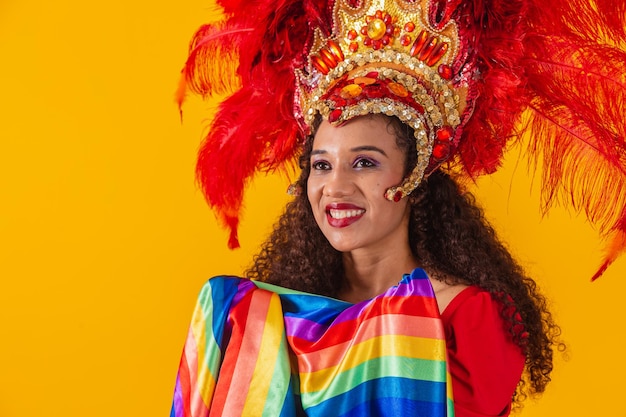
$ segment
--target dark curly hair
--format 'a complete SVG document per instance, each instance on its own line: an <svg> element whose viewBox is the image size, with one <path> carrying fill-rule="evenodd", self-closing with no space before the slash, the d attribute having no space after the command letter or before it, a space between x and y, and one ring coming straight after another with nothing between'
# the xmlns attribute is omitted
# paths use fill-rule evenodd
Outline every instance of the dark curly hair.
<svg viewBox="0 0 626 417"><path fill-rule="evenodd" d="M550 380L554 347L561 349L565 346L559 341L560 329L554 322L548 309L545 297L540 294L534 281L528 277L499 240L470 193L462 191L458 184L446 173L436 170L411 194L411 215L409 225L409 242L414 255L430 275L449 284L475 285L487 291L504 306L502 316L513 339L524 351L526 356L526 368L514 398L517 406L528 394L542 393ZM344 270L341 253L333 248L317 226L306 192L310 166L309 158L313 141L311 136L306 142L300 158L301 175L297 183L302 192L288 205L250 268L245 272L248 278L260 280L297 290L335 297L344 281ZM412 130L396 118L377 115L369 116L387 118L398 145L407 154L406 173L416 164L415 141Z"/></svg>

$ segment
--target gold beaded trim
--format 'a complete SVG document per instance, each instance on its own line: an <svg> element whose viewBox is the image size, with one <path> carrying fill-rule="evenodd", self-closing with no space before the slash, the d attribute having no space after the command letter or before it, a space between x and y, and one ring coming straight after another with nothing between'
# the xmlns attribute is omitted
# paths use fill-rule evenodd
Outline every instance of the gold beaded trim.
<svg viewBox="0 0 626 417"><path fill-rule="evenodd" d="M334 124L342 123L356 116L377 113L395 116L414 129L417 142L417 166L401 184L386 191L385 198L397 201L409 194L419 185L431 161L435 141L453 141L456 126L460 126L460 115L465 107L465 86L454 85L451 66L459 50L458 28L453 20L437 30L428 23L429 0L362 0L360 7L352 7L347 0L336 0L333 10L333 32L330 37L325 37L320 29L316 27L306 70L296 70L297 83L297 117L301 117L306 125L311 126L318 113ZM379 92L368 94L368 86L374 83L384 85L385 89L382 97ZM442 161L441 152L435 152L435 161Z"/></svg>

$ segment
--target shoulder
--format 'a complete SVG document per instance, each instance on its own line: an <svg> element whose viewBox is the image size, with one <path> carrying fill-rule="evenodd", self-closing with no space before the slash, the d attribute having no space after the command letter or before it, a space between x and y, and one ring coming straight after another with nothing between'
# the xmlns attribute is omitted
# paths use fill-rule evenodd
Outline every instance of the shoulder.
<svg viewBox="0 0 626 417"><path fill-rule="evenodd" d="M525 361L525 355L521 348L512 340L507 323L502 317L502 304L487 291L475 286L470 286L461 291L449 304L441 315L444 326L451 374L452 374L456 408L460 411L459 415L468 415L463 413L468 410L484 415L496 415L510 409L511 398L521 377Z"/></svg>
<svg viewBox="0 0 626 417"><path fill-rule="evenodd" d="M452 343L458 334L490 337L481 341L481 345L492 339L494 343L508 344L512 342L506 323L502 317L502 304L492 297L491 293L476 286L469 286L462 289L451 299L446 308L442 311L441 316L447 336ZM470 339L475 340L475 336Z"/></svg>
<svg viewBox="0 0 626 417"><path fill-rule="evenodd" d="M223 276L216 276L212 277L205 282L201 289L200 294L209 293L217 293L227 291L231 291L235 290L244 282L249 281L248 279L234 276L221 275Z"/></svg>
<svg viewBox="0 0 626 417"><path fill-rule="evenodd" d="M489 309L497 304L491 297L490 293L476 286L465 286L459 288L450 298L445 308L441 313L442 319L445 323L449 322L457 315L458 311L470 310L470 311L478 309L480 310Z"/></svg>

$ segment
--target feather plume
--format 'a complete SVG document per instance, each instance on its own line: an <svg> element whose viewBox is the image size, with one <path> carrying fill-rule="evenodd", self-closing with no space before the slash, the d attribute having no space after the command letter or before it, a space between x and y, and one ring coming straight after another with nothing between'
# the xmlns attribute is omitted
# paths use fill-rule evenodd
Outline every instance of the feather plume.
<svg viewBox="0 0 626 417"><path fill-rule="evenodd" d="M626 62L624 22L625 5L613 5L607 10L605 2L570 1L557 3L559 7L547 8L543 5L536 5L531 27L525 39L527 53L524 61L528 86L532 99L529 105L531 111L526 131L530 137L529 152L542 167L543 206L547 210L553 203L560 203L584 214L609 241L606 257L594 279L600 275L624 248L626 228L624 209L626 205L626 125L623 114L626 103ZM612 13L616 7L621 15ZM610 13L602 13L598 10L605 10Z"/></svg>
<svg viewBox="0 0 626 417"><path fill-rule="evenodd" d="M467 174L473 178L483 174L494 172L500 166L505 147L515 132L514 128L528 99L524 93L521 60L524 51L522 41L526 25L520 24L520 17L525 14L526 0L514 0L488 3L477 0L462 3L458 11L460 20L467 15L463 36L470 38L470 57L467 61L476 65L473 83L474 107L469 120L463 129L458 158Z"/></svg>
<svg viewBox="0 0 626 417"><path fill-rule="evenodd" d="M559 203L583 213L609 241L606 257L594 279L624 250L626 230L626 125L623 115L626 99L626 3L609 0L558 0L548 4L538 0L504 1L474 1L460 4L456 17L463 25L463 34L471 34L470 54L474 53L478 78L475 84L472 116L464 128L457 157L466 173L471 177L495 171L499 166L506 148L526 133L530 138L529 152L535 168L542 167L543 209ZM520 124L520 118L526 110L527 123Z"/></svg>
<svg viewBox="0 0 626 417"><path fill-rule="evenodd" d="M298 143L303 137L293 113L295 82L294 67L303 65L305 44L310 36L308 19L321 19L319 5L311 1L283 0L277 2L269 0L236 1L222 0L220 4L226 16L226 20L218 25L207 25L200 28L191 41L189 57L183 69L183 80L177 94L177 101L182 104L186 90L208 97L218 94L231 94L221 104L200 149L196 171L197 177L207 201L223 224L230 229L229 248L238 248L237 230L243 202L243 192L249 180L259 171L269 171L290 166L295 159Z"/></svg>
<svg viewBox="0 0 626 417"><path fill-rule="evenodd" d="M534 164L542 167L543 208L560 203L585 214L609 241L606 257L594 279L626 248L626 125L622 114L626 104L626 2L611 0L556 0L548 4L541 0L432 0L431 19L436 28L454 18L463 42L454 71L457 82L469 85L468 102L455 161L470 178L498 170L507 147L527 133L530 137L528 151ZM319 27L330 33L332 0L217 0L226 17L222 23L202 26L193 38L176 97L181 106L188 90L206 97L218 94L230 95L221 105L199 152L197 176L208 202L231 232L229 247L238 247L237 230L245 186L256 172L279 169L293 162L304 136L294 115L295 69L305 67L307 47L311 44L312 28ZM523 114L528 115L524 124L519 123Z"/></svg>

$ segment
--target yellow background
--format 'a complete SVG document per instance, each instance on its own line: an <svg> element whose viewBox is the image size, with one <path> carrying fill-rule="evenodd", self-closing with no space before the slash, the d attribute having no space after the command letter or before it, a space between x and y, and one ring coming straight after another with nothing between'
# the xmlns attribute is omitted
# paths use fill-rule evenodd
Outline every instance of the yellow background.
<svg viewBox="0 0 626 417"><path fill-rule="evenodd" d="M247 211L241 230L242 250L231 252L225 248L226 233L219 228L193 181L194 159L210 105L193 99L187 107L182 126L172 98L189 39L197 27L214 16L205 1L161 2L111 0L106 2L1 0L0 5L0 283L0 417L44 416L167 416L177 367L195 297L203 282L212 275L241 273L287 199L285 178L259 178L248 192ZM625 287L626 259L619 260L597 283L588 282L602 253L594 231L582 220L557 209L541 219L536 191L532 194L523 161L516 167L519 151L515 151L500 175L482 180L479 197L503 238L548 294L569 348L566 357L558 356L553 382L539 402L529 401L521 415L526 417L561 415L626 415L615 408L622 399L625 373L622 293Z"/></svg>

